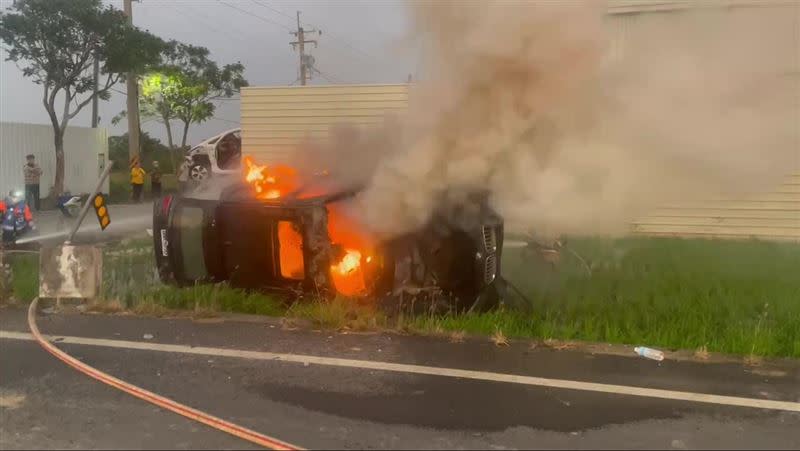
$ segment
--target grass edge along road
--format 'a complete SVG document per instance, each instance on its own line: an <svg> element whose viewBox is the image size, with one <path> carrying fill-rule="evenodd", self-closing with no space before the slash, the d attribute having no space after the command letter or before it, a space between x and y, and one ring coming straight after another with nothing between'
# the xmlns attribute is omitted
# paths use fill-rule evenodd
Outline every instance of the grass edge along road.
<svg viewBox="0 0 800 451"><path fill-rule="evenodd" d="M322 328L368 330L393 329L416 333L450 333L494 336L498 341L509 338L570 340L659 347L666 349L701 349L728 354L800 358L800 245L788 243L665 238L576 239L569 245L582 256L586 264L565 252L554 268L525 250L507 249L503 261L505 276L521 289L532 305L509 292L505 306L489 312L457 315L424 315L389 319L374 308L345 298L331 302L307 301L288 305L284 300L261 293L240 291L221 284L179 288L159 284L152 263L152 251L148 239L105 248L104 301L95 308L108 311L127 309L139 314L160 315L173 310L191 311L195 316L212 316L221 311L307 319ZM36 255L19 256L13 258L15 298L28 302L36 294Z"/></svg>

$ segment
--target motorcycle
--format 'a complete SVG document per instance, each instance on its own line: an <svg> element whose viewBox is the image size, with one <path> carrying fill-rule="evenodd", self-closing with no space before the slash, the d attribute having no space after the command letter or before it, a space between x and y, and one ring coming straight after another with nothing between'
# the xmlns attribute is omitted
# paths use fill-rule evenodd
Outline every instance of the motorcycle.
<svg viewBox="0 0 800 451"><path fill-rule="evenodd" d="M23 235L35 230L35 226L31 212L24 195L21 191L11 191L8 196L2 201L0 201L0 213L2 216L2 242L5 244L12 244Z"/></svg>
<svg viewBox="0 0 800 451"><path fill-rule="evenodd" d="M57 207L61 213L59 217L58 226L59 230L63 230L66 226L71 226L77 216L82 205L88 198L88 193L84 193L77 195L73 195L68 191L57 198L56 203Z"/></svg>

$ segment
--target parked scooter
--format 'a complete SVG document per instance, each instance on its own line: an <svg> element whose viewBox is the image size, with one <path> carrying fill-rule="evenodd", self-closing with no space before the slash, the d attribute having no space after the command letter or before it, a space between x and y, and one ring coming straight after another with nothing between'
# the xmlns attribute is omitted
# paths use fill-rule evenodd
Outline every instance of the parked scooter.
<svg viewBox="0 0 800 451"><path fill-rule="evenodd" d="M0 215L2 215L2 240L3 244L12 244L22 236L35 230L35 225L33 220L33 216L25 199L24 193L18 190L12 190L6 198L0 202Z"/></svg>

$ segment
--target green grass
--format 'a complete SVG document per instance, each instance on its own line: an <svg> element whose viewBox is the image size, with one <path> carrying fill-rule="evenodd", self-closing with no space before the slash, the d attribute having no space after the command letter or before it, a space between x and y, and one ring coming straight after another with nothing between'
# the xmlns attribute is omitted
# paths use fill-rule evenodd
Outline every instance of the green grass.
<svg viewBox="0 0 800 451"><path fill-rule="evenodd" d="M131 201L132 188L130 184L129 172L125 171L115 171L110 174L109 189L110 201L114 203L122 203ZM164 174L162 177L162 190L164 193L171 192L176 192L178 185L177 176L173 174ZM150 182L150 178L148 174L145 181L145 185L143 191L143 196L146 200L151 197Z"/></svg>
<svg viewBox="0 0 800 451"><path fill-rule="evenodd" d="M358 329L393 328L423 332L461 331L473 334L491 335L499 330L507 337L543 339L579 340L693 350L705 346L708 351L745 355L800 358L800 245L754 241L725 241L654 238L598 239L577 239L568 244L586 261L592 273L575 257L564 251L560 262L554 269L526 251L506 249L503 261L503 274L526 295L524 301L510 289L504 305L493 312L458 315L405 317L392 322L372 307L341 298L331 303L316 301L295 304L287 308L281 298L265 294L247 292L220 285L179 288L161 284L154 269L151 239L134 240L105 249L103 300L146 313L157 308L202 312L222 311L304 318L321 327ZM37 294L37 256L14 256L14 293L19 300L29 300Z"/></svg>
<svg viewBox="0 0 800 451"><path fill-rule="evenodd" d="M152 241L149 239L135 240L125 244L107 248L104 253L103 300L118 303L126 308L135 309L154 304L173 310L216 311L268 315L280 315L285 311L280 300L275 297L260 293L231 288L224 284L210 285L200 285L189 287L177 287L161 284L153 260Z"/></svg>
<svg viewBox="0 0 800 451"><path fill-rule="evenodd" d="M331 329L345 329L362 331L389 327L390 325L385 315L370 304L361 303L356 299L338 297L331 301L317 299L306 302L298 302L289 307L286 313L287 316L305 319L310 321L316 326Z"/></svg>
<svg viewBox="0 0 800 451"><path fill-rule="evenodd" d="M29 301L38 295L38 254L7 254L7 258L11 266L13 277L11 285L12 289L13 298L18 301Z"/></svg>
<svg viewBox="0 0 800 451"><path fill-rule="evenodd" d="M800 246L780 243L642 238L616 240L592 239L576 240L569 245L588 262L592 272L590 276L576 257L564 256L555 271L518 250L507 252L503 261L505 274L527 297L529 301L520 301L511 291L507 308L483 314L415 318L412 327L421 330L461 330L472 333L489 334L500 328L509 337L546 338L646 345L674 349L696 349L705 345L709 351L748 355L800 357Z"/></svg>

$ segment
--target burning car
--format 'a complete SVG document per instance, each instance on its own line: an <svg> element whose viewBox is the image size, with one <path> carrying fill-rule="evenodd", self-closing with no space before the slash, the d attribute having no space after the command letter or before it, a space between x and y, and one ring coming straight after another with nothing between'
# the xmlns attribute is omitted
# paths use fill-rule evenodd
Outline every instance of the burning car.
<svg viewBox="0 0 800 451"><path fill-rule="evenodd" d="M351 212L361 189L336 187L321 173L310 181L302 179L293 168L259 165L245 157L244 180L232 181L215 199L166 196L154 204L153 222L155 255L162 280L181 285L224 282L238 288L318 294L329 298L337 295L399 303L437 304L459 309L488 307L497 303L504 293L505 286L500 274L504 222L481 199L462 205L443 205L426 226L406 235L383 241L373 237Z"/></svg>

